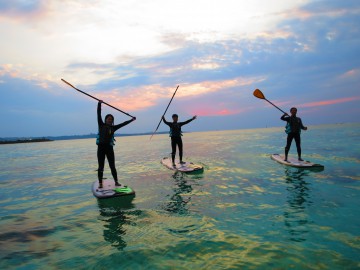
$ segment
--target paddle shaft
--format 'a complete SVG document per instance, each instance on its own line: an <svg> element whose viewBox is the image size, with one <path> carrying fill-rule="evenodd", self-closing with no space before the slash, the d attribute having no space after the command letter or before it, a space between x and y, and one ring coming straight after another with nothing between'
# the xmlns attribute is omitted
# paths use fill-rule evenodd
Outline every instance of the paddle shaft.
<svg viewBox="0 0 360 270"><path fill-rule="evenodd" d="M77 88L65 80L64 79L60 79L65 83L69 85L69 86L82 93L96 100L101 101L101 100L81 90ZM112 108L123 113L124 114L125 114L133 118L134 116L131 115L111 105L105 102L101 102Z"/></svg>
<svg viewBox="0 0 360 270"><path fill-rule="evenodd" d="M158 129L161 123L162 119L162 118L166 113L176 93L179 87L179 85L178 85L169 103L166 108L166 109L161 118L155 130L151 136L150 139L151 141L151 139Z"/></svg>
<svg viewBox="0 0 360 270"><path fill-rule="evenodd" d="M285 114L288 114L285 112L277 106L265 98L264 99L272 105Z"/></svg>

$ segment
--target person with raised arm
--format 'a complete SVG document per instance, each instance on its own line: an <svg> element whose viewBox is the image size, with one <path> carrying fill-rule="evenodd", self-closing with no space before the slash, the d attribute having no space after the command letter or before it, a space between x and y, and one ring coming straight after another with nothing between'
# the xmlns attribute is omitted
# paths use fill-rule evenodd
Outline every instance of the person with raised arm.
<svg viewBox="0 0 360 270"><path fill-rule="evenodd" d="M118 181L117 171L115 165L115 157L113 148L115 140L114 135L115 131L128 124L136 120L136 117L132 117L132 119L124 122L120 124L114 125L114 116L108 113L105 117L105 123L102 119L101 112L101 104L104 102L101 100L99 100L97 108L98 133L96 143L98 146L97 152L98 166L98 174L99 188L103 188L103 173L105 160L105 156L107 158L112 175L116 186L122 186Z"/></svg>
<svg viewBox="0 0 360 270"><path fill-rule="evenodd" d="M183 159L183 148L182 137L181 139L182 133L181 128L182 126L187 124L196 119L197 116L194 116L190 119L186 121L182 122L178 122L178 117L177 113L172 115L173 122L170 122L166 121L164 114L162 118L162 119L166 125L168 125L170 128L169 136L171 137L171 141L172 153L171 152L172 160L172 166L176 168L175 162L176 150L176 146L178 146L179 150L179 152L180 164L184 164Z"/></svg>

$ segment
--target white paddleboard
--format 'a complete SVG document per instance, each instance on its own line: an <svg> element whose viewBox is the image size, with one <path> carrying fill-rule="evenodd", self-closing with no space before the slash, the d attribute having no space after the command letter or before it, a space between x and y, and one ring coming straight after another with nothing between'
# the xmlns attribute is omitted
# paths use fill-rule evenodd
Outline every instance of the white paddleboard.
<svg viewBox="0 0 360 270"><path fill-rule="evenodd" d="M135 194L135 191L131 188L125 185L117 186L115 186L115 183L113 179L104 179L103 182L103 188L99 188L99 182L95 181L92 186L92 191L94 196L98 198L109 198L122 196L133 195Z"/></svg>
<svg viewBox="0 0 360 270"><path fill-rule="evenodd" d="M186 173L192 172L201 171L204 169L202 165L191 163L193 162L186 162L183 164L181 164L178 162L175 163L175 167L173 167L171 158L167 157L164 157L161 161L161 163L169 169L171 170L178 171Z"/></svg>
<svg viewBox="0 0 360 270"><path fill-rule="evenodd" d="M285 157L284 155L280 154L274 154L270 156L272 157L270 158L282 164L289 166L301 168L323 168L324 166L320 164L316 164L309 161L300 161L296 158L290 157L288 157L287 161L284 161Z"/></svg>

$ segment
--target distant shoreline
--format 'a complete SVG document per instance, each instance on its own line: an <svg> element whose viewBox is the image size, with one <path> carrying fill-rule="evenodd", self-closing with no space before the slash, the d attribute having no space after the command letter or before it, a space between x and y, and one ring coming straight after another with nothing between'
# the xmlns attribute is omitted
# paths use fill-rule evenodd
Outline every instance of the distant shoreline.
<svg viewBox="0 0 360 270"><path fill-rule="evenodd" d="M42 142L46 142L53 141L53 140L45 138L33 138L35 139L29 138L31 139L25 139L9 140L2 140L1 139L0 144L10 144L25 143L29 143Z"/></svg>
<svg viewBox="0 0 360 270"><path fill-rule="evenodd" d="M25 138L12 137L10 138L0 138L0 145L3 144L9 144L24 143L41 142L58 141L67 140L88 139L93 139L97 137L97 135L95 134L88 134L86 135L77 135L55 136L51 136L39 138L31 138L33 137ZM124 134L115 134L115 137L140 136L145 135L150 135L153 133L151 132L146 132L146 133ZM168 132L158 132L155 134L168 134Z"/></svg>

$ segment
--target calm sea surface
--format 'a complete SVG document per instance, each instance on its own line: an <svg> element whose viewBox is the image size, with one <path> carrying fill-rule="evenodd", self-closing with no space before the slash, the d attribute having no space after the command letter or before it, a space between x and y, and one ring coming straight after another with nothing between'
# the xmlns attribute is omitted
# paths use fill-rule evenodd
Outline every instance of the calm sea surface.
<svg viewBox="0 0 360 270"><path fill-rule="evenodd" d="M286 135L283 128L275 128L211 132L185 133L183 138L185 150L184 155L186 160L203 164L205 168L203 173L191 175L174 173L160 164L161 158L170 154L170 138L166 135L157 135L149 142L149 136L119 137L115 148L116 162L120 182L135 188L136 196L133 200L122 198L99 200L92 195L91 186L97 177L96 145L94 139L6 145L0 145L0 269L285 269L360 269L360 124L340 124L336 125L310 126L308 131L302 133L303 158L325 165L324 171L303 170L284 166L270 159L270 154L283 152ZM111 177L109 166L105 165L105 177ZM296 156L296 149L293 143L290 154Z"/></svg>

